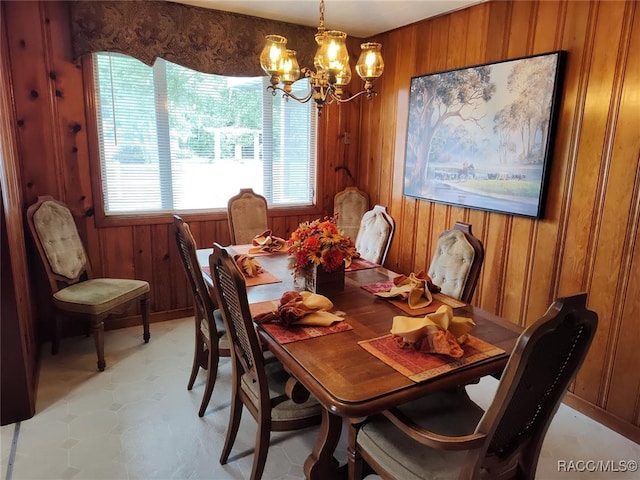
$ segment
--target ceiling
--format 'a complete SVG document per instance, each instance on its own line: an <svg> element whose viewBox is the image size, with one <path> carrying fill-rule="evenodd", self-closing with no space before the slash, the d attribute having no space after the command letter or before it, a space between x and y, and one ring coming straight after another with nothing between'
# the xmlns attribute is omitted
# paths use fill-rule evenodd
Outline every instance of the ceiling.
<svg viewBox="0 0 640 480"><path fill-rule="evenodd" d="M457 10L480 3L486 0L325 0L325 28L341 30L352 36L365 38L435 16ZM175 2L238 13L308 26L317 27L319 22L319 0L198 0L173 0Z"/></svg>

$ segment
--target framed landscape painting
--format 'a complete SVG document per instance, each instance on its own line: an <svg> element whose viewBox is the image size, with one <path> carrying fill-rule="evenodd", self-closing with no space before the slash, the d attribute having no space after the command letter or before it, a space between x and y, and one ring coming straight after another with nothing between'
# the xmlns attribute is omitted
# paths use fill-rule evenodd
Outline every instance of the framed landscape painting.
<svg viewBox="0 0 640 480"><path fill-rule="evenodd" d="M565 52L558 51L549 53L419 76L411 78L409 113L404 172L404 195L431 201L536 218L543 217L546 185L555 128Z"/></svg>

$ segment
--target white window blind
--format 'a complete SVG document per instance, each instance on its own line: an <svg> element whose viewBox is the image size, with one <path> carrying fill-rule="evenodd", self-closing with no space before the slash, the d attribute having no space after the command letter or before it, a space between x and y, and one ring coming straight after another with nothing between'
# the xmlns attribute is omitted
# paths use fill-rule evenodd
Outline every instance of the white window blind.
<svg viewBox="0 0 640 480"><path fill-rule="evenodd" d="M287 102L267 91L268 77L242 78L205 74L159 59L150 67L131 57L112 53L98 53L94 56L96 104L105 215L227 208L227 200L243 188L250 188L266 197L270 205L313 205L316 182L316 137L317 119L312 103ZM303 97L308 89L308 81L302 79L293 85L294 93Z"/></svg>

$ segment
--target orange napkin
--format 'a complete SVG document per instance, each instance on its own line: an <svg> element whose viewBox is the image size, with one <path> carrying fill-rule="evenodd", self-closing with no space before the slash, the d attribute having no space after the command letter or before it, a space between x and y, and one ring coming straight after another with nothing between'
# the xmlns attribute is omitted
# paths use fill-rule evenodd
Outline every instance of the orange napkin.
<svg viewBox="0 0 640 480"><path fill-rule="evenodd" d="M321 295L305 291L301 292L289 291L283 294L280 300L280 304L277 309L271 312L260 314L254 317L255 323L264 323L279 322L285 326L289 326L293 324L311 326L328 326L337 321L342 321L343 318L328 311L333 308L333 303L327 298Z"/></svg>
<svg viewBox="0 0 640 480"><path fill-rule="evenodd" d="M447 305L443 305L436 312L427 315L423 318L415 317L397 316L393 318L391 333L401 348L413 348L421 352L445 354L455 358L460 358L464 353L460 345L466 341L469 333L475 324L471 318L454 316L452 308Z"/></svg>
<svg viewBox="0 0 640 480"><path fill-rule="evenodd" d="M257 260L251 256L238 254L233 257L237 265L245 277L254 277L258 275L264 271L261 266Z"/></svg>
<svg viewBox="0 0 640 480"><path fill-rule="evenodd" d="M249 253L267 252L272 253L286 251L286 240L271 234L273 232L269 229L254 237L252 241L253 246L249 249Z"/></svg>
<svg viewBox="0 0 640 480"><path fill-rule="evenodd" d="M422 271L418 273L411 273L408 277L404 275L399 275L393 279L394 286L388 291L375 293L375 295L386 298L395 298L406 299L411 309L417 309L425 307L431 304L433 300L432 293L438 293L441 289L434 285L428 275Z"/></svg>

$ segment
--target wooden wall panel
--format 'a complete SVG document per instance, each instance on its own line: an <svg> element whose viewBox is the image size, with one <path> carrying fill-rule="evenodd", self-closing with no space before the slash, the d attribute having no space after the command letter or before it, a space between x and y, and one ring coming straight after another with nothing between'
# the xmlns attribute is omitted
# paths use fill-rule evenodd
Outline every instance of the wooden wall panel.
<svg viewBox="0 0 640 480"><path fill-rule="evenodd" d="M382 125L369 133L368 111L363 111L361 151L381 150L383 165L368 164L362 187L375 202L385 198L383 180L393 187L390 207L401 234L392 247L388 263L404 272L427 268L438 234L457 220L468 221L485 246L486 257L474 303L524 326L536 321L556 297L586 291L589 295L589 307L600 313L600 324L594 345L572 388L574 405L603 417L609 423L635 439L640 439L640 375L637 371L638 315L638 274L631 270L637 264L640 159L638 101L639 68L637 56L640 25L637 2L535 1L493 1L440 17L419 22L380 36L386 57L393 66L380 80L385 98L370 115L380 117ZM552 156L545 218L536 220L433 203L401 196L406 125L399 129L400 116L393 116L408 105L406 90L411 76L561 49L568 53L556 140ZM393 179L375 173L393 172ZM395 143L396 149L383 148Z"/></svg>
<svg viewBox="0 0 640 480"><path fill-rule="evenodd" d="M157 318L167 318L162 312L181 311L191 307L186 279L181 271L170 226L171 215L153 220L127 221L126 226L110 221L96 225L95 206L100 204L95 181L99 172L92 170L90 142L96 137L89 130L87 118L93 108L90 89L85 90L82 68L71 61L70 29L68 2L53 1L49 2L7 2L7 49L16 110L15 123L17 127L20 156L20 185L24 192L23 199L25 209L41 195L52 195L68 204L74 215L95 275L116 275L149 280L152 287L152 315ZM309 210L306 214L277 210L270 212L270 222L275 233L286 237L302 221L331 214L333 209L333 195L346 186L356 183L360 164L358 160L361 104L370 102L360 100L348 104L327 106L320 120L319 147L322 167L318 173L319 185L318 208ZM227 245L230 241L227 219L224 211L207 215L186 215L185 219L197 233L198 245L209 246L215 241ZM42 323L47 323L48 309L41 308L38 317ZM45 306L48 296L44 295L35 303ZM354 81L354 90L360 81Z"/></svg>

